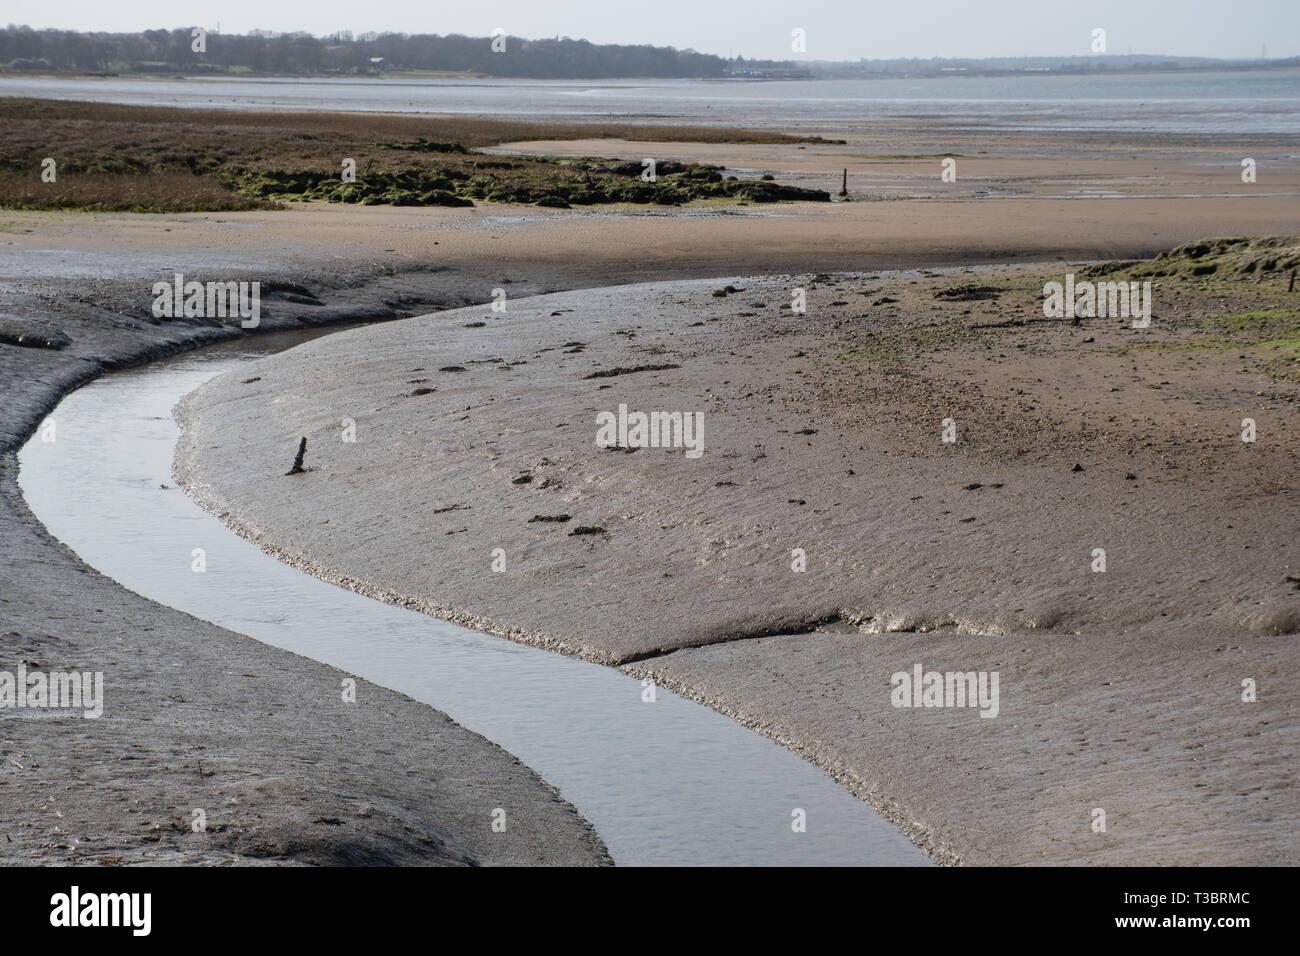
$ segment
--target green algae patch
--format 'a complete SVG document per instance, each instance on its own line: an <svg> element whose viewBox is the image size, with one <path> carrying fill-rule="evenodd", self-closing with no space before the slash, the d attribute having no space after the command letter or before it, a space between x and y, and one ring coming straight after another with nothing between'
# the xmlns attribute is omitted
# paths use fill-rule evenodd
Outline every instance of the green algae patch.
<svg viewBox="0 0 1300 956"><path fill-rule="evenodd" d="M545 157L489 159L473 153L436 151L427 161L387 169L357 168L355 181L345 182L333 170L236 167L226 170L222 181L235 191L258 199L293 201L321 201L365 204L471 206L477 201L563 208L586 205L623 204L677 206L697 201L718 200L769 203L792 200L830 202L829 192L787 186L768 180L744 180L724 176L722 167L666 161L657 162L654 179L642 179L643 164L594 158L564 159Z"/></svg>
<svg viewBox="0 0 1300 956"><path fill-rule="evenodd" d="M1195 278L1214 276L1230 280L1245 277L1263 277L1300 268L1300 243L1293 237L1232 237L1207 239L1187 243L1144 262L1118 262L1104 264L1081 270L1081 274L1089 278L1102 277L1121 279L1135 279L1168 277Z"/></svg>

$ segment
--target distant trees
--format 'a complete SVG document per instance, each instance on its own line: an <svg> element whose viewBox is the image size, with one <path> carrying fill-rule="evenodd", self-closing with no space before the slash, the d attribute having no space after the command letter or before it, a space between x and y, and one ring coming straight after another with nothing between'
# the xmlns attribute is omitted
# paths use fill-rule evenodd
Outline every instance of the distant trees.
<svg viewBox="0 0 1300 956"><path fill-rule="evenodd" d="M246 70L261 73L369 73L371 58L382 57L386 69L462 72L469 71L498 76L542 78L677 77L691 78L722 76L728 67L724 58L674 48L643 45L597 45L584 40L508 38L506 53L492 53L489 38L388 33L353 36L347 32L319 38L303 33L270 35L260 31L245 35L207 33L205 54L192 52L191 28L147 30L136 34L81 33L10 25L0 32L0 68L90 72L121 71L182 71L189 72Z"/></svg>
<svg viewBox="0 0 1300 956"><path fill-rule="evenodd" d="M489 37L362 33L355 36L345 31L319 38L306 33L275 34L260 30L243 35L207 33L205 53L193 53L191 28L155 29L133 34L81 33L10 25L0 32L0 69L93 72L243 72L294 74L363 74L373 72L372 58L383 58L383 70L471 72L500 77L575 79L626 77L667 78L719 77L732 73L751 75L813 75L826 78L893 76L994 75L1032 70L1066 74L1121 70L1239 69L1296 66L1300 60L1230 61L1193 57L1112 54L1103 56L899 59L840 62L802 60L798 63L738 58L732 61L695 51L645 45L597 45L585 40L507 38L506 53L493 53Z"/></svg>

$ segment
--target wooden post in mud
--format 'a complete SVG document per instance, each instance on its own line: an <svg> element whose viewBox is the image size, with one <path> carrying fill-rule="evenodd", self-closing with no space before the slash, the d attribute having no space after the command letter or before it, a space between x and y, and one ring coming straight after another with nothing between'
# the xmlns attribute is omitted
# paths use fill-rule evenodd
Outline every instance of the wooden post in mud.
<svg viewBox="0 0 1300 956"><path fill-rule="evenodd" d="M292 468L286 475L293 475L306 472L303 465L307 444L306 437L301 437L300 442Z"/></svg>
<svg viewBox="0 0 1300 956"><path fill-rule="evenodd" d="M842 187L838 195L842 197L848 197L847 186L847 171L846 167L843 171Z"/></svg>

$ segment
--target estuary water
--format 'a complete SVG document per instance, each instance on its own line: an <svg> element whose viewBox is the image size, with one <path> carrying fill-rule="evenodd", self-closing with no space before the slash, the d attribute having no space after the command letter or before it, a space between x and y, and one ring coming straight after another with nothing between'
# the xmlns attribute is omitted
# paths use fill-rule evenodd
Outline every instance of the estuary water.
<svg viewBox="0 0 1300 956"><path fill-rule="evenodd" d="M1083 75L1017 74L994 76L820 80L554 80L393 76L359 77L62 77L11 75L0 77L0 96L35 97L142 105L250 109L374 111L473 115L546 121L630 121L667 124L732 125L834 131L869 123L928 130L939 128L1039 129L1219 133L1300 133L1300 69Z"/></svg>

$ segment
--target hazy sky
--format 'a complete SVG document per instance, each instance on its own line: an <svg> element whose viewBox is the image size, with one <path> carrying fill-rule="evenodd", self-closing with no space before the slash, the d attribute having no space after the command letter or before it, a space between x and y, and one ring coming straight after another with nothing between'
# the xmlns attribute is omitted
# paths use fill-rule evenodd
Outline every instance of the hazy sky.
<svg viewBox="0 0 1300 956"><path fill-rule="evenodd" d="M1089 54L1093 28L1106 29L1107 51L1256 58L1266 43L1268 57L1300 56L1300 0L931 0L541 0L459 0L455 3L408 0L228 0L179 3L174 0L60 0L11 10L7 18L30 26L83 30L130 31L161 27L202 26L240 33L256 28L278 31L304 30L318 35L343 30L488 36L498 26L512 35L533 38L561 35L604 43L647 43L769 59L842 59L907 57ZM791 30L806 30L806 54L791 53Z"/></svg>

